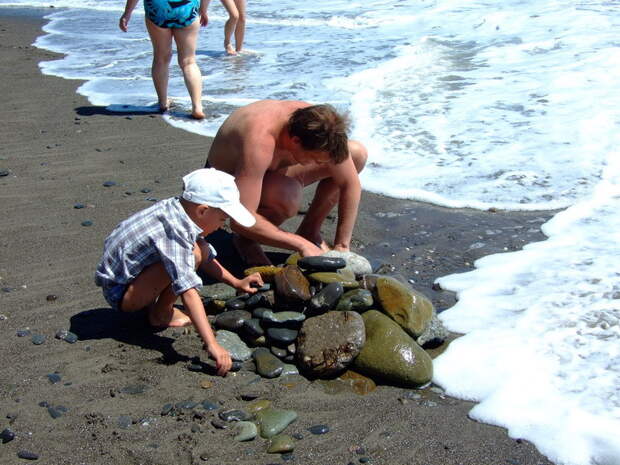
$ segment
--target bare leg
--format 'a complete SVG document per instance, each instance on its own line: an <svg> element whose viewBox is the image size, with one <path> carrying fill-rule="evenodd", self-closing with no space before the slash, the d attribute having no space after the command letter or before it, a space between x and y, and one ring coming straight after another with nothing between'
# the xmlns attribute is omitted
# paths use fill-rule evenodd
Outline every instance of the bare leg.
<svg viewBox="0 0 620 465"><path fill-rule="evenodd" d="M226 22L224 28L224 47L226 51L229 55L236 55L236 52L231 43L231 38L233 33L236 29L239 18L239 10L237 9L236 0L221 0L222 4L228 12L229 18Z"/></svg>
<svg viewBox="0 0 620 465"><path fill-rule="evenodd" d="M239 15L234 34L235 36L235 48L236 52L242 52L245 32L246 18L246 0L234 0L236 6L238 11Z"/></svg>
<svg viewBox="0 0 620 465"><path fill-rule="evenodd" d="M170 29L158 27L148 19L145 19L146 27L152 42L153 50L153 59L151 73L158 99L159 105L161 111L167 111L169 104L167 91L169 75L169 66L172 55L172 34Z"/></svg>
<svg viewBox="0 0 620 465"><path fill-rule="evenodd" d="M198 17L192 24L184 28L177 29L173 29L173 35L177 46L178 60L179 65L183 73L185 84L188 90L192 104L192 111L191 116L196 119L204 119L201 96L202 94L202 79L199 67L196 62L196 58L195 54L200 26L200 22Z"/></svg>

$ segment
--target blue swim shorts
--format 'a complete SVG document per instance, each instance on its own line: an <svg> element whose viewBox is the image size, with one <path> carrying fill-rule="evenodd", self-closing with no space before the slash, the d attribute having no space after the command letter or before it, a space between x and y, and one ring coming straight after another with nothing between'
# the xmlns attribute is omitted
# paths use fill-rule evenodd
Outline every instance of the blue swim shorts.
<svg viewBox="0 0 620 465"><path fill-rule="evenodd" d="M120 310L121 303L127 288L127 285L119 284L114 284L113 286L107 287L102 288L104 298L111 307L115 310Z"/></svg>

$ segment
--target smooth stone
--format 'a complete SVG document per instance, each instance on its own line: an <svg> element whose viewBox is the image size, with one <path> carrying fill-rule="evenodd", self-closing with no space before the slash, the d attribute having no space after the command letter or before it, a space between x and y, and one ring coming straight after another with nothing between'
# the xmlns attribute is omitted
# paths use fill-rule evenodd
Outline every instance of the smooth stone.
<svg viewBox="0 0 620 465"><path fill-rule="evenodd" d="M33 334L31 340L32 344L36 345L40 345L44 343L46 339L44 335L37 334Z"/></svg>
<svg viewBox="0 0 620 465"><path fill-rule="evenodd" d="M91 220L85 220L81 222L81 226L85 227L89 227L93 225L93 221Z"/></svg>
<svg viewBox="0 0 620 465"><path fill-rule="evenodd" d="M174 407L172 403L166 403L162 408L161 413L160 411L161 416L165 416L171 413Z"/></svg>
<svg viewBox="0 0 620 465"><path fill-rule="evenodd" d="M47 410L48 412L51 417L51 418L56 419L62 416L63 414L64 413L60 410L51 406L47 408Z"/></svg>
<svg viewBox="0 0 620 465"><path fill-rule="evenodd" d="M201 432L201 429L199 425L197 424L192 424L190 430L193 433L197 433Z"/></svg>
<svg viewBox="0 0 620 465"><path fill-rule="evenodd" d="M232 332L224 330L217 331L216 339L219 344L229 352L233 360L244 361L249 360L252 356L252 350L242 341L238 335Z"/></svg>
<svg viewBox="0 0 620 465"><path fill-rule="evenodd" d="M226 301L225 307L229 310L241 310L245 308L246 304L245 299L237 297L236 297Z"/></svg>
<svg viewBox="0 0 620 465"><path fill-rule="evenodd" d="M239 409L231 409L229 410L224 410L219 412L218 415L221 420L229 422L232 421L248 421L253 417L249 413Z"/></svg>
<svg viewBox="0 0 620 465"><path fill-rule="evenodd" d="M267 329L266 333L268 338L273 341L280 344L287 345L291 343L297 339L298 331L293 329L276 327L272 327Z"/></svg>
<svg viewBox="0 0 620 465"><path fill-rule="evenodd" d="M343 295L344 289L340 282L334 282L326 285L317 293L311 298L309 306L313 313L324 312L333 308L336 303Z"/></svg>
<svg viewBox="0 0 620 465"><path fill-rule="evenodd" d="M267 453L285 453L293 451L295 446L295 441L291 436L283 434L279 434L271 438L269 445L267 449Z"/></svg>
<svg viewBox="0 0 620 465"><path fill-rule="evenodd" d="M211 420L212 427L213 426L218 429L227 429L229 426L229 424L218 419L215 419Z"/></svg>
<svg viewBox="0 0 620 465"><path fill-rule="evenodd" d="M425 349L436 348L445 342L449 335L449 333L434 311L433 315L429 324L422 334L416 339L416 342Z"/></svg>
<svg viewBox="0 0 620 465"><path fill-rule="evenodd" d="M346 264L345 270L349 270L357 277L367 274L372 273L372 268L370 262L364 257L353 252L347 252L331 250L322 255L322 257L341 258L345 260Z"/></svg>
<svg viewBox="0 0 620 465"><path fill-rule="evenodd" d="M297 305L311 299L310 285L307 279L296 265L286 265L281 272L275 275L275 280L276 298L278 305L284 307L292 305Z"/></svg>
<svg viewBox="0 0 620 465"><path fill-rule="evenodd" d="M17 330L16 334L18 338L19 337L26 337L31 335L31 331L28 329L24 329L22 330Z"/></svg>
<svg viewBox="0 0 620 465"><path fill-rule="evenodd" d="M86 208L86 205L81 203L75 203L73 206L74 209L81 209Z"/></svg>
<svg viewBox="0 0 620 465"><path fill-rule="evenodd" d="M259 399L247 405L245 409L250 413L254 415L260 411L271 407L272 403L270 400L264 399Z"/></svg>
<svg viewBox="0 0 620 465"><path fill-rule="evenodd" d="M4 177L9 175L10 173L10 171L8 170L0 170L0 177Z"/></svg>
<svg viewBox="0 0 620 465"><path fill-rule="evenodd" d="M215 284L206 285L199 289L199 293L203 298L207 298L215 300L221 300L226 301L235 297L236 297L236 290L231 286L224 283L213 283Z"/></svg>
<svg viewBox="0 0 620 465"><path fill-rule="evenodd" d="M361 351L354 361L352 365L355 370L374 379L380 378L400 386L409 387L418 387L428 383L432 378L433 370L432 361L430 357L399 325L386 315L376 310L369 310L362 315L366 330L366 341Z"/></svg>
<svg viewBox="0 0 620 465"><path fill-rule="evenodd" d="M371 379L352 370L348 370L341 375L339 379L349 384L352 391L359 395L365 395L375 390L376 388L376 383Z"/></svg>
<svg viewBox="0 0 620 465"><path fill-rule="evenodd" d="M53 302L57 300L58 298L58 296L54 294L50 294L46 296L46 301L51 302Z"/></svg>
<svg viewBox="0 0 620 465"><path fill-rule="evenodd" d="M265 331L261 325L261 320L258 318L253 318L244 320L243 324L243 328L246 334L252 337L256 338L264 335Z"/></svg>
<svg viewBox="0 0 620 465"><path fill-rule="evenodd" d="M115 186L116 184L116 182L112 181L105 181L103 184L103 186L108 187Z"/></svg>
<svg viewBox="0 0 620 465"><path fill-rule="evenodd" d="M288 410L271 408L267 408L257 412L256 417L260 427L260 435L264 438L270 438L280 433L291 423L297 419L297 413L292 410Z"/></svg>
<svg viewBox="0 0 620 465"><path fill-rule="evenodd" d="M38 406L47 408L48 407L50 406L48 402L46 401L42 401L38 403Z"/></svg>
<svg viewBox="0 0 620 465"><path fill-rule="evenodd" d="M208 400L205 400L201 402L201 404L202 408L208 411L212 410L216 410L220 408L218 405Z"/></svg>
<svg viewBox="0 0 620 465"><path fill-rule="evenodd" d="M281 324L300 322L304 321L306 317L303 313L292 311L284 311L278 312L268 311L263 313L262 320L272 323Z"/></svg>
<svg viewBox="0 0 620 465"><path fill-rule="evenodd" d="M252 422L246 421L239 421L236 427L237 433L233 439L240 442L249 441L255 439L258 434L258 429L256 425Z"/></svg>
<svg viewBox="0 0 620 465"><path fill-rule="evenodd" d="M301 369L316 377L326 377L337 373L345 369L359 353L366 340L366 333L362 317L357 312L342 312L331 311L319 316L307 319L301 329L297 341L296 357Z"/></svg>
<svg viewBox="0 0 620 465"><path fill-rule="evenodd" d="M304 438L303 434L299 433L295 433L291 435L294 439L299 440L305 439Z"/></svg>
<svg viewBox="0 0 620 465"><path fill-rule="evenodd" d="M290 375L299 375L300 373L298 369L294 364L286 363L285 363L282 371L280 375L282 377Z"/></svg>
<svg viewBox="0 0 620 465"><path fill-rule="evenodd" d="M214 324L217 329L221 329L231 331L236 331L243 327L245 321L252 318L252 314L245 310L230 310L217 315Z"/></svg>
<svg viewBox="0 0 620 465"><path fill-rule="evenodd" d="M246 309L250 309L255 308L260 306L264 307L269 305L269 298L265 293L257 292L249 297L246 301Z"/></svg>
<svg viewBox="0 0 620 465"><path fill-rule="evenodd" d="M308 275L311 280L325 284L335 283L339 283L345 288L351 289L359 287L359 283L355 280L351 280L345 276L339 273L333 272L315 272Z"/></svg>
<svg viewBox="0 0 620 465"><path fill-rule="evenodd" d="M72 344L78 341L78 337L76 334L66 330L59 330L55 335L56 338Z"/></svg>
<svg viewBox="0 0 620 465"><path fill-rule="evenodd" d="M2 442L4 444L11 441L16 438L15 437L15 433L8 428L6 428L1 432L0 433L0 439Z"/></svg>
<svg viewBox="0 0 620 465"><path fill-rule="evenodd" d="M253 309L252 314L254 319L255 318L260 319L262 320L263 316L266 312L271 312L273 311L269 308L263 307L260 307Z"/></svg>
<svg viewBox="0 0 620 465"><path fill-rule="evenodd" d="M287 350L276 346L271 346L270 349L271 353L275 356L281 359L281 358L286 357L287 353L288 354Z"/></svg>
<svg viewBox="0 0 620 465"><path fill-rule="evenodd" d="M261 336L257 337L250 340L249 343L252 347L263 347L267 345L267 340L265 334Z"/></svg>
<svg viewBox="0 0 620 465"><path fill-rule="evenodd" d="M420 293L392 277L382 277L377 280L377 287L376 289L378 300L384 312L400 325L407 333L416 338L422 334L428 326L435 312L431 301Z"/></svg>
<svg viewBox="0 0 620 465"><path fill-rule="evenodd" d="M377 274L366 274L361 277L359 281L360 287L364 289L368 290L375 295L376 289L377 279L384 276Z"/></svg>
<svg viewBox="0 0 620 465"><path fill-rule="evenodd" d="M25 450L21 450L17 452L17 457L21 459L28 460L37 460L39 459L39 455L33 452Z"/></svg>
<svg viewBox="0 0 620 465"><path fill-rule="evenodd" d="M134 385L129 385L122 388L120 390L121 393L130 394L132 395L141 394L147 391L150 388L146 385L141 384L138 384Z"/></svg>
<svg viewBox="0 0 620 465"><path fill-rule="evenodd" d="M268 266L262 266L252 267L244 270L244 275L248 276L254 273L260 273L262 280L266 283L273 283L275 275L281 272L282 268L270 265Z"/></svg>
<svg viewBox="0 0 620 465"><path fill-rule="evenodd" d="M320 271L325 271L332 272L345 267L347 263L342 257L331 257L324 255L320 256L314 256L301 258L297 262L297 266L305 270Z"/></svg>
<svg viewBox="0 0 620 465"><path fill-rule="evenodd" d="M257 348L252 355L255 361L257 373L266 378L274 378L279 376L282 371L284 366L283 362L276 357L266 348Z"/></svg>
<svg viewBox="0 0 620 465"><path fill-rule="evenodd" d="M132 421L131 417L124 415L122 415L118 417L117 423L119 427L123 429L127 429L131 426L132 422Z"/></svg>
<svg viewBox="0 0 620 465"><path fill-rule="evenodd" d="M55 384L61 381L61 379L62 379L60 375L56 373L52 373L46 375L48 379L51 384Z"/></svg>
<svg viewBox="0 0 620 465"><path fill-rule="evenodd" d="M365 289L355 289L345 293L338 302L335 309L339 311L354 311L361 313L371 308L374 302L371 291Z"/></svg>
<svg viewBox="0 0 620 465"><path fill-rule="evenodd" d="M178 410L190 410L194 409L198 404L199 403L191 400L185 400L175 403L174 407Z"/></svg>
<svg viewBox="0 0 620 465"><path fill-rule="evenodd" d="M315 435L320 435L328 433L330 430L329 426L322 424L318 424L320 425L314 425L308 428L307 430L311 433Z"/></svg>

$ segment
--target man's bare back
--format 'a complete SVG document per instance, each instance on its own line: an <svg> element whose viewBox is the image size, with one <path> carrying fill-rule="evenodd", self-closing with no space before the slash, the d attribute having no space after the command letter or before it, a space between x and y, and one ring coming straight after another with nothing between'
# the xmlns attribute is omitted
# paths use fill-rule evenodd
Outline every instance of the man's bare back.
<svg viewBox="0 0 620 465"><path fill-rule="evenodd" d="M346 124L333 108L326 105L313 106L303 101L264 100L242 107L231 114L221 126L212 143L207 160L208 165L234 175L239 188L242 203L257 216L256 226L246 229L234 224L233 229L242 237L238 243L241 252L251 264L262 264L268 262L257 242L296 251L304 256L319 255L329 248L320 235L321 224L334 205L339 204L338 226L334 246L342 250L348 250L361 192L358 175L366 160L366 151L362 145L346 138ZM296 234L285 232L278 226L298 212L303 187L320 180L314 200ZM306 126L312 128L318 125L323 128L318 137L319 142L341 138L339 158L335 161L334 149L330 147L312 148L312 142L303 131ZM301 133L298 128L299 114L309 120L301 119ZM292 130L291 121L296 123Z"/></svg>

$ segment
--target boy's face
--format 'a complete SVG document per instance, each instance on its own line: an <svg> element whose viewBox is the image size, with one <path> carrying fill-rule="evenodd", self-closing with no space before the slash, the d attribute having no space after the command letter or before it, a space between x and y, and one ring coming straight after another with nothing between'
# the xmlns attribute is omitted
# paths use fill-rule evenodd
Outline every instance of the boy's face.
<svg viewBox="0 0 620 465"><path fill-rule="evenodd" d="M198 219L199 221L198 225L202 228L204 233L208 234L218 229L223 226L228 218L228 215L222 210L218 208L210 207L206 205L201 205L199 211Z"/></svg>

